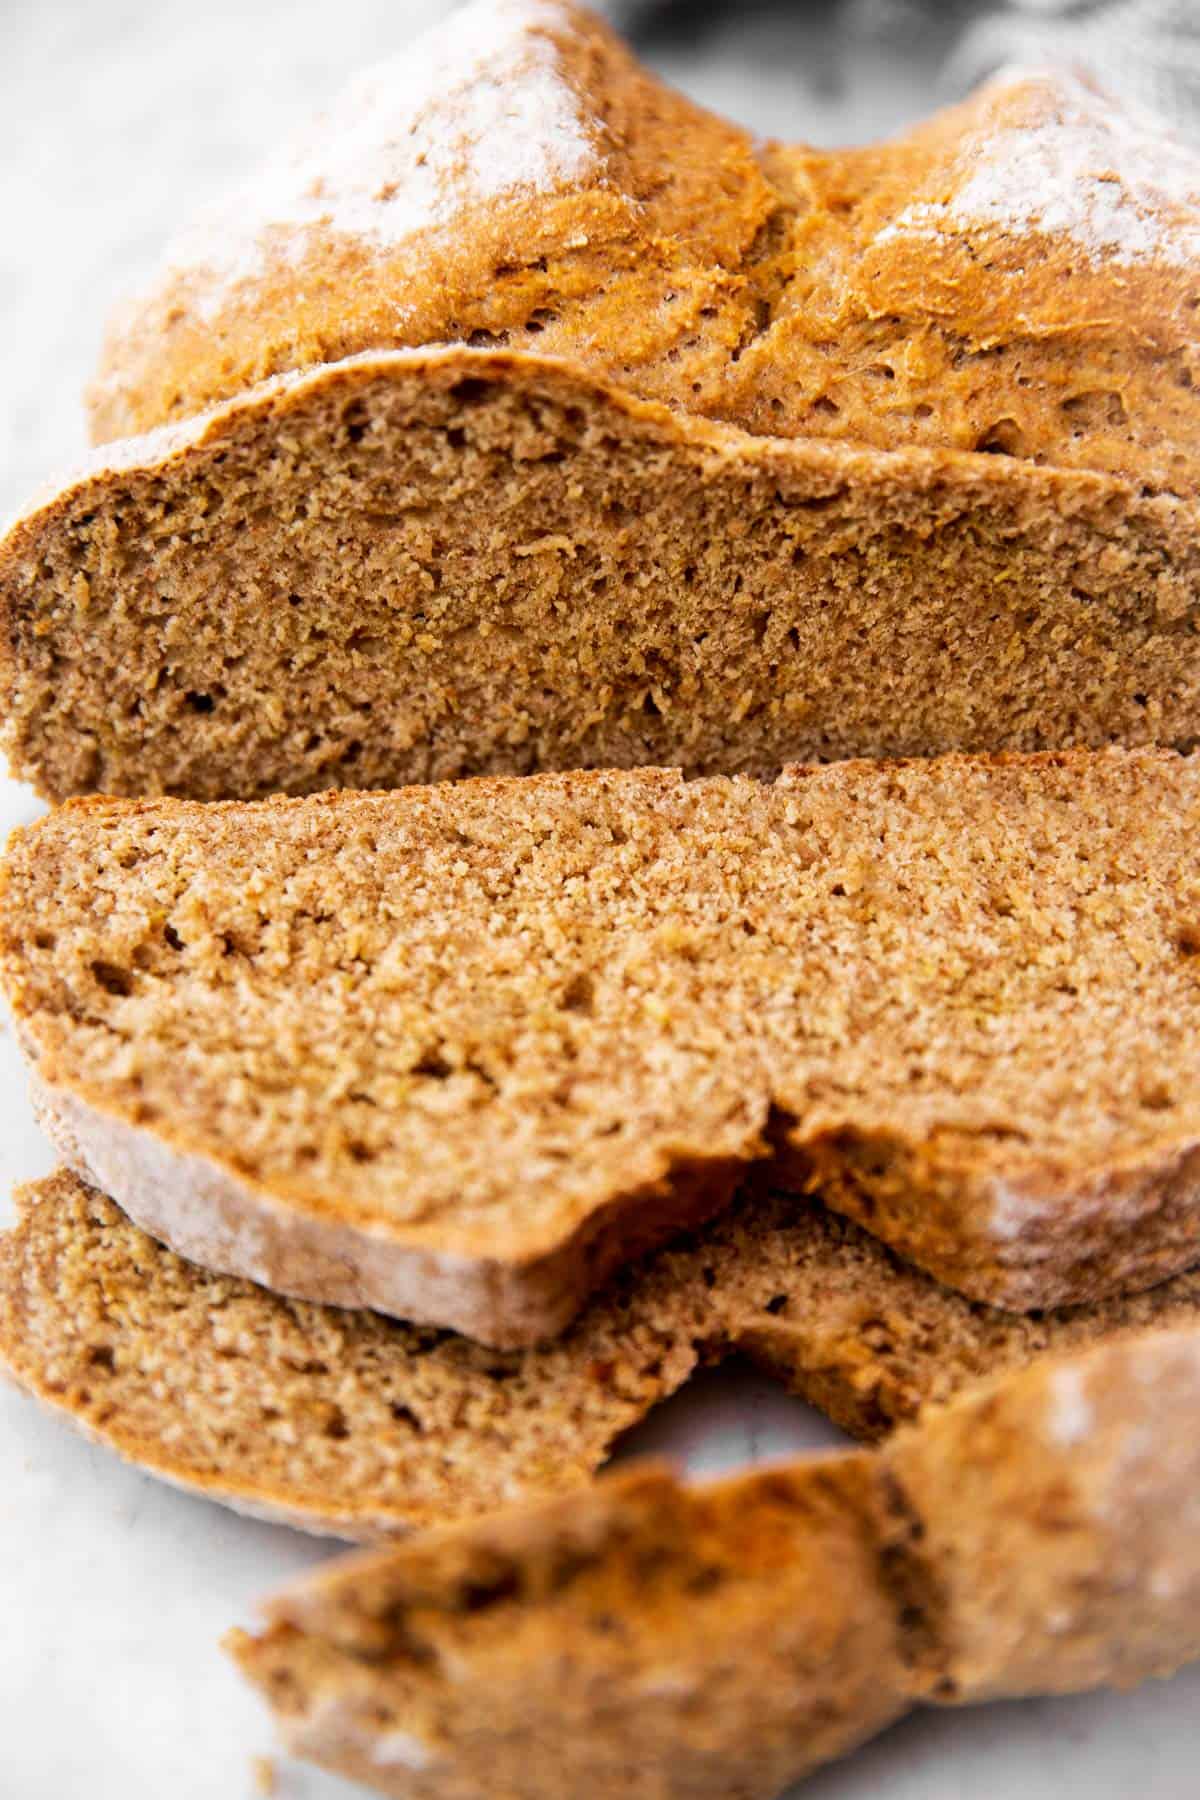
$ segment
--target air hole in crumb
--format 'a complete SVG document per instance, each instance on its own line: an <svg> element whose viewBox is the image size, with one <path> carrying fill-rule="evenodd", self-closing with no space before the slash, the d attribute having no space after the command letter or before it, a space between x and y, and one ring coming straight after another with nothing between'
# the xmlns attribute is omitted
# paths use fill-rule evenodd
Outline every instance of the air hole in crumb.
<svg viewBox="0 0 1200 1800"><path fill-rule="evenodd" d="M1141 708L1145 708L1148 703L1148 696L1144 693L1135 693L1132 697L1134 704Z"/></svg>
<svg viewBox="0 0 1200 1800"><path fill-rule="evenodd" d="M765 1303L764 1311L774 1316L778 1316L786 1309L788 1302L788 1294L777 1294Z"/></svg>
<svg viewBox="0 0 1200 1800"><path fill-rule="evenodd" d="M343 764L352 765L358 761L361 755L363 747L360 740L352 740L346 747L342 758Z"/></svg>
<svg viewBox="0 0 1200 1800"><path fill-rule="evenodd" d="M34 935L34 943L36 948L43 950L49 950L55 948L56 940L54 935L45 931L37 931Z"/></svg>
<svg viewBox="0 0 1200 1800"><path fill-rule="evenodd" d="M354 1139L347 1142L347 1153L354 1162L364 1164L373 1160L373 1154L369 1147L361 1140Z"/></svg>
<svg viewBox="0 0 1200 1800"><path fill-rule="evenodd" d="M1061 404L1061 413L1076 426L1076 437L1089 429L1101 429L1106 426L1120 426L1127 422L1126 410L1120 393L1114 390L1088 390L1070 397Z"/></svg>
<svg viewBox="0 0 1200 1800"><path fill-rule="evenodd" d="M411 1067L411 1073L441 1080L448 1078L453 1072L452 1066L436 1048L431 1047L425 1050Z"/></svg>
<svg viewBox="0 0 1200 1800"><path fill-rule="evenodd" d="M980 453L1010 456L1021 456L1024 450L1024 437L1016 421L1010 418L1004 418L996 421L984 430L976 440L975 449Z"/></svg>
<svg viewBox="0 0 1200 1800"><path fill-rule="evenodd" d="M192 711L198 714L204 714L211 713L214 709L215 703L212 695L194 691L188 691L185 696L185 702Z"/></svg>
<svg viewBox="0 0 1200 1800"><path fill-rule="evenodd" d="M87 1362L90 1367L111 1372L115 1371L115 1356L112 1348L107 1345L91 1345L87 1351Z"/></svg>
<svg viewBox="0 0 1200 1800"><path fill-rule="evenodd" d="M335 1440L345 1440L349 1435L349 1427L344 1413L340 1407L333 1406L324 1428L323 1436Z"/></svg>
<svg viewBox="0 0 1200 1800"><path fill-rule="evenodd" d="M127 996L132 992L133 978L129 971L102 960L96 960L91 963L91 971L98 984L110 993L120 996Z"/></svg>
<svg viewBox="0 0 1200 1800"><path fill-rule="evenodd" d="M467 378L455 384L450 391L454 401L463 406L477 405L488 397L489 384L480 378Z"/></svg>
<svg viewBox="0 0 1200 1800"><path fill-rule="evenodd" d="M742 932L748 937L752 937L758 935L758 928L748 919L742 919L740 923Z"/></svg>
<svg viewBox="0 0 1200 1800"><path fill-rule="evenodd" d="M467 439L465 430L461 427L449 427L446 433L447 441L452 448L461 449L465 447Z"/></svg>
<svg viewBox="0 0 1200 1800"><path fill-rule="evenodd" d="M1187 956L1200 954L1200 923L1188 923L1180 929L1177 939L1177 947L1180 954Z"/></svg>
<svg viewBox="0 0 1200 1800"><path fill-rule="evenodd" d="M389 1409L395 1421L410 1428L418 1434L422 1434L424 1430L422 1422L409 1406L401 1402L391 1402Z"/></svg>
<svg viewBox="0 0 1200 1800"><path fill-rule="evenodd" d="M466 1612L477 1612L485 1610L496 1604L515 1598L521 1589L516 1569L507 1569L486 1581L479 1580L465 1582L460 1592L459 1601L462 1610Z"/></svg>
<svg viewBox="0 0 1200 1800"><path fill-rule="evenodd" d="M654 697L653 692L647 691L643 698L642 705L642 711L645 715L653 717L661 717L661 710Z"/></svg>
<svg viewBox="0 0 1200 1800"><path fill-rule="evenodd" d="M587 1014L591 1012L594 998L594 982L588 974L581 971L571 978L563 992L561 999L561 1004L564 1010Z"/></svg>
<svg viewBox="0 0 1200 1800"><path fill-rule="evenodd" d="M164 938L167 944L172 950L179 951L183 949L183 941L176 930L169 923L164 926Z"/></svg>
<svg viewBox="0 0 1200 1800"><path fill-rule="evenodd" d="M934 410L931 404L926 402L920 402L913 408L913 415L915 419L924 420L932 416Z"/></svg>
<svg viewBox="0 0 1200 1800"><path fill-rule="evenodd" d="M840 410L839 406L829 396L821 395L813 402L811 410L815 413L831 417L839 416Z"/></svg>

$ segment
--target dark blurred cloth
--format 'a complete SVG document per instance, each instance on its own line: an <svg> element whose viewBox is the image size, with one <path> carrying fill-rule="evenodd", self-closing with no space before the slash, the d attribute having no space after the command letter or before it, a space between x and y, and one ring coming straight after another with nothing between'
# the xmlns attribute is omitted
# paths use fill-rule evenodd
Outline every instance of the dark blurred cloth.
<svg viewBox="0 0 1200 1800"><path fill-rule="evenodd" d="M948 96L963 93L1005 64L1065 63L1092 71L1106 87L1192 137L1200 140L1200 0L775 0L774 11L827 11L844 55L852 55L855 42L912 39L915 34L934 33L945 46L942 83ZM769 10L768 0L612 0L608 10L632 35L668 33L696 38L717 16Z"/></svg>

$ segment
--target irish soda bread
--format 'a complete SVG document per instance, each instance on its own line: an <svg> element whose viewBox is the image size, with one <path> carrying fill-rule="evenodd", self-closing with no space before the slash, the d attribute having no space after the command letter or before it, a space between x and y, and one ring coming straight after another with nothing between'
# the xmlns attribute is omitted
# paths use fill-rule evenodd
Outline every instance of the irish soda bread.
<svg viewBox="0 0 1200 1800"><path fill-rule="evenodd" d="M1200 1328L1200 1269L1184 1273L1139 1295L1029 1317L968 1301L897 1259L872 1236L811 1201L752 1191L698 1234L623 1272L589 1304L564 1337L545 1347L504 1352L379 1316L286 1299L180 1259L136 1228L114 1204L72 1173L64 1171L19 1193L19 1225L0 1239L0 1368L99 1442L165 1479L246 1511L354 1539L391 1535L587 1484L621 1436L704 1365L743 1351L858 1437L870 1439L993 1374L1045 1356L1170 1327Z"/></svg>
<svg viewBox="0 0 1200 1800"><path fill-rule="evenodd" d="M817 1458L689 1490L655 1469L605 1482L592 1491L336 1562L277 1598L262 1636L234 1633L229 1647L271 1705L290 1749L405 1800L558 1800L566 1792L600 1800L766 1800L818 1763L845 1751L917 1700L953 1703L1135 1682L1200 1655L1200 1443L1178 1424L1200 1407L1200 1335L1167 1333L1030 1368L981 1389L900 1434L881 1452Z"/></svg>
<svg viewBox="0 0 1200 1800"><path fill-rule="evenodd" d="M17 771L53 798L86 791L238 797L570 766L678 763L689 771L773 771L791 759L1199 739L1196 325L1200 275L1200 162L1069 77L998 85L891 146L831 154L759 143L659 86L598 23L568 6L523 0L453 17L445 36L356 85L325 126L174 250L160 285L115 333L95 409L100 435L174 421L116 445L28 513L0 547L0 690L7 750Z"/></svg>
<svg viewBox="0 0 1200 1800"><path fill-rule="evenodd" d="M1104 752L789 769L776 784L657 771L581 773L259 803L77 801L12 838L0 890L0 957L41 1115L65 1158L145 1226L195 1260L300 1296L374 1308L510 1346L559 1332L609 1268L726 1205L746 1165L773 1155L781 1184L822 1194L934 1274L976 1297L1024 1309L1090 1299L1162 1279L1195 1261L1200 1240L1200 1097L1197 1093L1200 762L1167 752Z"/></svg>
<svg viewBox="0 0 1200 1800"><path fill-rule="evenodd" d="M696 106L651 76L595 17L560 0L487 0L351 84L330 111L172 245L156 283L116 319L92 403L96 439L126 436L197 412L278 373L332 364L354 354L452 341L567 359L648 398L764 436L823 438L884 449L976 450L1118 475L1159 492L1196 493L1195 297L1200 276L1200 156L1065 72L1005 78L890 144L829 152L768 142Z"/></svg>

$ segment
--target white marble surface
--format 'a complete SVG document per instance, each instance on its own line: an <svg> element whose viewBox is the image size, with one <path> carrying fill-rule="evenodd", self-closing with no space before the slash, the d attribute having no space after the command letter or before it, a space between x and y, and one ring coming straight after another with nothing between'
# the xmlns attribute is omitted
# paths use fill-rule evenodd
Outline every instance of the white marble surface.
<svg viewBox="0 0 1200 1800"><path fill-rule="evenodd" d="M214 192L355 66L395 47L442 7L441 0L275 0L250 8L240 0L159 0L153 8L132 0L11 0L0 8L0 381L0 513L81 445L78 393L93 361L105 308L149 263L171 220ZM245 1521L149 1481L83 1441L14 1392L0 1391L0 1798L18 1800L252 1800L252 1758L271 1751L269 1723L216 1646L229 1624L250 1619L254 1597L331 1551L327 1544ZM1200 1670L1131 1695L992 1707L957 1716L922 1714L804 1787L809 1800L1126 1800L1189 1800L1200 1791L1196 1762ZM733 21L712 45L676 49L669 71L701 97L768 129L834 141L885 131L922 111L931 81L917 50L864 57L839 91L828 34L796 12L781 26ZM699 1473L831 1441L828 1427L745 1370L716 1373L639 1433L629 1449L669 1448ZM51 1159L32 1122L8 1026L0 1032L0 1215L13 1182L45 1172ZM307 1769L279 1764L279 1800L348 1800L352 1789ZM0 781L0 831L34 814L31 797Z"/></svg>

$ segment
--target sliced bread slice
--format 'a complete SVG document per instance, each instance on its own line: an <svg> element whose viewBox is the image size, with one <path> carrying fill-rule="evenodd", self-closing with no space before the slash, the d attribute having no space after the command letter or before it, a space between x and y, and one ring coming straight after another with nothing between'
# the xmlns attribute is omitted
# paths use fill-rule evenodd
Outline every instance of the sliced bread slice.
<svg viewBox="0 0 1200 1800"><path fill-rule="evenodd" d="M1195 956L1200 899L1200 761L1152 751L791 770L774 785L655 771L563 775L257 804L79 802L14 836L0 888L0 953L37 1104L64 1157L150 1230L195 1260L300 1296L381 1310L511 1347L559 1332L608 1270L726 1205L746 1165L774 1149L782 1185L820 1190L921 1266L975 1297L1027 1309L1086 1300L1160 1280L1197 1260L1200 1243L1200 965Z"/></svg>
<svg viewBox="0 0 1200 1800"><path fill-rule="evenodd" d="M408 1545L337 1561L274 1600L262 1635L232 1634L231 1652L272 1707L290 1749L406 1800L575 1794L641 1800L768 1799L819 1762L842 1753L916 1700L967 1701L1137 1682L1200 1655L1200 1438L1178 1424L1200 1408L1200 1332L1155 1334L1011 1374L904 1431L880 1453L818 1458L689 1490L655 1470L604 1482L591 1492L418 1538Z"/></svg>
<svg viewBox="0 0 1200 1800"><path fill-rule="evenodd" d="M1195 648L1200 565L1196 502L1095 473L958 450L889 450L756 436L629 396L576 367L513 352L458 347L372 353L266 384L198 419L115 447L33 507L0 543L0 717L12 770L52 798L91 792L249 797L558 768L678 764L690 772L772 773L789 760L1126 743L1188 746L1200 737L1200 666Z"/></svg>
<svg viewBox="0 0 1200 1800"><path fill-rule="evenodd" d="M0 1368L99 1442L164 1479L249 1512L352 1539L392 1535L584 1485L622 1436L703 1365L743 1351L857 1437L871 1439L996 1373L1051 1354L1200 1322L1200 1268L1135 1297L1030 1317L975 1305L899 1261L870 1235L811 1201L750 1192L701 1233L620 1274L554 1345L504 1353L379 1316L289 1300L183 1261L136 1228L113 1203L69 1172L64 1171L18 1194L19 1225L0 1240Z"/></svg>

